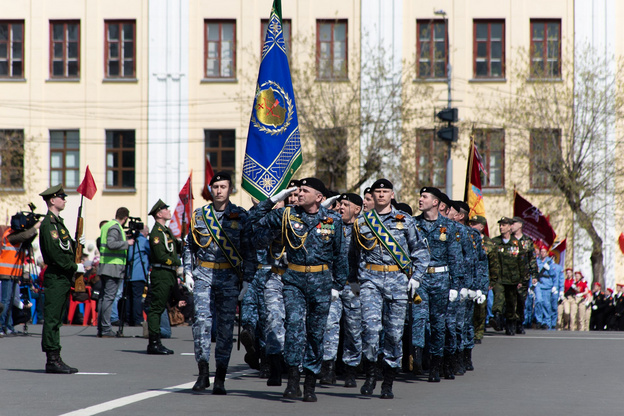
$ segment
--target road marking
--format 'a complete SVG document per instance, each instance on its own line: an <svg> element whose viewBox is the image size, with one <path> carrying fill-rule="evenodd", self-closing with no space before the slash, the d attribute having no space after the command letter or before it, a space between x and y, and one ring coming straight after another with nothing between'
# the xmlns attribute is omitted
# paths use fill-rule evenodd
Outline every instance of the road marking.
<svg viewBox="0 0 624 416"><path fill-rule="evenodd" d="M529 336L521 335L517 337L502 336L494 337L487 337L488 340L499 339L547 339L560 340L564 339L569 340L617 340L624 341L624 338L618 338L596 337L567 337L545 336L541 337L535 336Z"/></svg>
<svg viewBox="0 0 624 416"><path fill-rule="evenodd" d="M186 356L193 356L196 354L192 353L182 353L179 355Z"/></svg>
<svg viewBox="0 0 624 416"><path fill-rule="evenodd" d="M78 372L77 375L115 375L118 373L107 373L89 372Z"/></svg>

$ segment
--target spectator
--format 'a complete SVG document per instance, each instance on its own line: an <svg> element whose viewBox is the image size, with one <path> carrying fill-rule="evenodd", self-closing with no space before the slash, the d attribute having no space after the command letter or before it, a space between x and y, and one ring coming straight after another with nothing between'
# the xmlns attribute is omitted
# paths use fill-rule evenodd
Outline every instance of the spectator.
<svg viewBox="0 0 624 416"><path fill-rule="evenodd" d="M608 305L607 297L601 289L601 284L598 282L594 282L593 287L591 305L591 314L589 328L591 330L604 330L606 325L605 320L605 316Z"/></svg>
<svg viewBox="0 0 624 416"><path fill-rule="evenodd" d="M143 320L143 294L146 283L146 279L150 265L149 261L150 247L148 237L150 230L145 226L138 236L134 245L129 248L129 253L128 257L132 262L130 266L130 277L128 294L127 317L130 326L137 326L142 324Z"/></svg>

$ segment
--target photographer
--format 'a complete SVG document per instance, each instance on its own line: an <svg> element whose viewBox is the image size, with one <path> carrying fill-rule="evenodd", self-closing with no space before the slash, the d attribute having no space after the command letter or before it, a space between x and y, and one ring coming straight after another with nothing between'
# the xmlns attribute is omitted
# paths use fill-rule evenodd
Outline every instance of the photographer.
<svg viewBox="0 0 624 416"><path fill-rule="evenodd" d="M0 316L0 337L7 335L15 334L11 317L11 312L12 298L19 289L19 280L22 278L25 255L25 250L29 248L41 225L40 219L31 213L24 213L20 212L13 216L11 222L11 226L6 229L2 236L2 243L0 255L0 279L1 283L0 288L1 296L0 301L5 307Z"/></svg>
<svg viewBox="0 0 624 416"><path fill-rule="evenodd" d="M128 299L129 303L126 308L128 312L127 315L130 326L140 326L143 321L143 294L149 267L149 261L150 247L148 238L149 230L145 225L138 235L135 244L129 250L129 258L132 262L130 279L129 284L129 294Z"/></svg>
<svg viewBox="0 0 624 416"><path fill-rule="evenodd" d="M101 246L100 250L101 254L100 263L98 274L101 280L103 294L98 313L98 332L97 336L101 338L110 338L115 337L111 324L111 315L113 303L124 273L126 263L128 247L134 244L134 239L127 239L122 226L127 222L129 215L129 209L122 207L117 209L114 219L106 223L101 229Z"/></svg>

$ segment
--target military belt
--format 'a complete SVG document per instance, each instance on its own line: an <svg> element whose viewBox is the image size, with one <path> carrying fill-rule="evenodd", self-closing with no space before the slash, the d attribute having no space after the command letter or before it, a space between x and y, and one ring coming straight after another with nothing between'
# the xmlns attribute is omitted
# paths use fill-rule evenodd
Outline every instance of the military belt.
<svg viewBox="0 0 624 416"><path fill-rule="evenodd" d="M447 272L448 270L448 266L433 267L431 266L429 267L427 267L426 272L430 274L437 273Z"/></svg>
<svg viewBox="0 0 624 416"><path fill-rule="evenodd" d="M202 267L212 269L228 269L233 268L231 264L227 262L223 263L200 261L199 264Z"/></svg>
<svg viewBox="0 0 624 416"><path fill-rule="evenodd" d="M300 272L321 272L329 269L327 264L317 265L307 266L294 264L290 263L292 264L288 264L288 268L295 271Z"/></svg>
<svg viewBox="0 0 624 416"><path fill-rule="evenodd" d="M153 266L151 267L155 268L159 268L171 270L176 271L177 269L177 267L176 266L172 266L156 263L151 265Z"/></svg>
<svg viewBox="0 0 624 416"><path fill-rule="evenodd" d="M399 271L400 269L398 265L380 265L367 263L365 267L369 270L375 271L386 272L390 272Z"/></svg>
<svg viewBox="0 0 624 416"><path fill-rule="evenodd" d="M259 264L257 266L258 271L259 270L269 270L273 267L271 265Z"/></svg>
<svg viewBox="0 0 624 416"><path fill-rule="evenodd" d="M283 269L274 266L272 267L271 268L271 272L279 275L282 276L286 271L287 270Z"/></svg>

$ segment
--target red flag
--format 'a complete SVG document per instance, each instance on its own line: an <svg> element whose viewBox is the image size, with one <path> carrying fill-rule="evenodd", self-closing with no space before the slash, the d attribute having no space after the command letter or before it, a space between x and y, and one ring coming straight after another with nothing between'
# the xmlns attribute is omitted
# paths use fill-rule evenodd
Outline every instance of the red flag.
<svg viewBox="0 0 624 416"><path fill-rule="evenodd" d="M624 233L621 233L618 240L619 244L619 246L623 254L624 254Z"/></svg>
<svg viewBox="0 0 624 416"><path fill-rule="evenodd" d="M77 189L77 192L81 194L85 197L91 200L97 191L97 187L91 173L88 165L87 164L85 175L83 180Z"/></svg>
<svg viewBox="0 0 624 416"><path fill-rule="evenodd" d="M487 174L481 157L473 140L471 141L468 165L468 169L466 179L466 185L464 199L470 208L469 217L470 218L476 215L485 217L485 207L483 199L480 171ZM489 229L486 223L484 231L485 235L489 236Z"/></svg>
<svg viewBox="0 0 624 416"><path fill-rule="evenodd" d="M193 198L192 189L192 171L179 194L179 200L173 213L169 226L176 238L182 238L186 232L184 225L188 224L190 220L192 212L192 202Z"/></svg>
<svg viewBox="0 0 624 416"><path fill-rule="evenodd" d="M533 205L527 200L520 196L519 193L515 192L514 203L514 215L524 219L525 223L523 227L523 232L527 235L535 240L540 240L551 246L555 240L556 234L554 230L547 219L538 208Z"/></svg>
<svg viewBox="0 0 624 416"><path fill-rule="evenodd" d="M212 201L212 196L210 192L210 182L214 176L214 172L209 159L206 155L205 164L205 183L204 187L202 191L202 197L208 201Z"/></svg>

